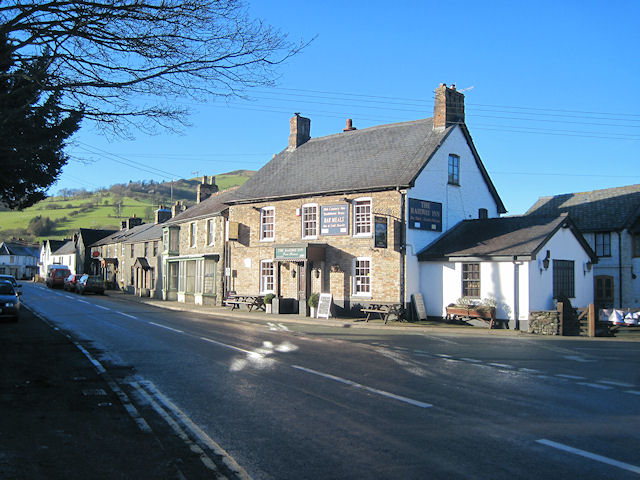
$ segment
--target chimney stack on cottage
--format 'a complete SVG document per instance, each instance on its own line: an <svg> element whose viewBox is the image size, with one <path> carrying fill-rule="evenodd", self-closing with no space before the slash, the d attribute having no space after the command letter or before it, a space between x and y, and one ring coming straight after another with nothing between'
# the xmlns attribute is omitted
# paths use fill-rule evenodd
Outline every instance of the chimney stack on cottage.
<svg viewBox="0 0 640 480"><path fill-rule="evenodd" d="M175 217L178 214L186 210L188 206L181 201L176 201L172 207L171 208L171 218Z"/></svg>
<svg viewBox="0 0 640 480"><path fill-rule="evenodd" d="M433 130L442 130L453 125L465 123L464 102L464 94L457 91L455 85L448 87L443 82L435 91L435 100L433 120Z"/></svg>
<svg viewBox="0 0 640 480"><path fill-rule="evenodd" d="M155 211L155 215L154 222L156 225L165 222L171 218L171 211L169 208L165 208L163 205L159 205L157 210Z"/></svg>
<svg viewBox="0 0 640 480"><path fill-rule="evenodd" d="M356 130L352 123L352 118L351 120L350 118L346 120L346 126L343 130L343 132L351 131Z"/></svg>
<svg viewBox="0 0 640 480"><path fill-rule="evenodd" d="M202 182L198 185L197 190L197 203L199 203L218 191L219 189L215 182L215 176L208 177L206 175L202 177Z"/></svg>
<svg viewBox="0 0 640 480"><path fill-rule="evenodd" d="M310 119L300 116L300 113L295 113L293 117L290 120L290 130L288 150L294 150L310 140Z"/></svg>

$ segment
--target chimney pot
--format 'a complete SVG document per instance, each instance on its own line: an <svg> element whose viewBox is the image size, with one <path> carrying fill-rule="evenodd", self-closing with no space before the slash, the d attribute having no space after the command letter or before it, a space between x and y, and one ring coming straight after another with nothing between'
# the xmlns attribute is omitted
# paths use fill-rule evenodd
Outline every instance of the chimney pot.
<svg viewBox="0 0 640 480"><path fill-rule="evenodd" d="M441 84L435 91L435 101L433 119L433 130L442 130L453 125L465 123L464 100L464 94L456 90L455 84L452 84L451 87L447 87L446 84Z"/></svg>
<svg viewBox="0 0 640 480"><path fill-rule="evenodd" d="M349 131L356 130L352 123L352 118L351 120L350 118L346 120L346 128L343 129L343 132Z"/></svg>

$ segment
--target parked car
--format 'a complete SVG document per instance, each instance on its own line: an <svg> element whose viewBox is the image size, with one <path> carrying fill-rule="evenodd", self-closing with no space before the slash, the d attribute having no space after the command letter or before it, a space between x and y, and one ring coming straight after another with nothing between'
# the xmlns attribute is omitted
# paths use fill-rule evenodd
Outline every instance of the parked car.
<svg viewBox="0 0 640 480"><path fill-rule="evenodd" d="M12 319L18 322L20 309L20 300L18 295L11 282L4 280L0 280L0 317L6 318L7 317Z"/></svg>
<svg viewBox="0 0 640 480"><path fill-rule="evenodd" d="M49 271L46 281L47 287L52 288L64 288L64 281L70 274L71 276L71 271L67 268L54 268Z"/></svg>
<svg viewBox="0 0 640 480"><path fill-rule="evenodd" d="M0 281L9 281L13 286L15 290L18 295L22 295L22 285L18 283L13 275L0 274Z"/></svg>
<svg viewBox="0 0 640 480"><path fill-rule="evenodd" d="M64 284L63 286L66 291L70 291L75 292L76 290L76 286L77 282L81 277L81 275L76 274L72 274L70 275L64 279Z"/></svg>
<svg viewBox="0 0 640 480"><path fill-rule="evenodd" d="M89 293L104 294L105 288L104 281L101 276L93 275L87 275L85 274L77 281L76 286L76 291L81 294Z"/></svg>

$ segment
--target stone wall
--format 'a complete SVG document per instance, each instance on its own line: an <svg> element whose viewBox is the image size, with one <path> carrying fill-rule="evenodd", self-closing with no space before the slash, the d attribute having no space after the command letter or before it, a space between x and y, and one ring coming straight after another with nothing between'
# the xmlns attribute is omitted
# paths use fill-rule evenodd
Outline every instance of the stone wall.
<svg viewBox="0 0 640 480"><path fill-rule="evenodd" d="M561 312L555 311L534 311L530 312L529 321L529 333L543 335L561 335L562 331Z"/></svg>

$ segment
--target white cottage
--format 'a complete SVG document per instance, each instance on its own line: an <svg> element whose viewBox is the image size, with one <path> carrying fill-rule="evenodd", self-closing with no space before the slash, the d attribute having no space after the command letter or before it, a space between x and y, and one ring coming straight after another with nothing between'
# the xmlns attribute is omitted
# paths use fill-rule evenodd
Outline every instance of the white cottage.
<svg viewBox="0 0 640 480"><path fill-rule="evenodd" d="M508 321L509 327L527 330L530 311L554 309L554 300L561 296L569 297L573 306L585 306L593 302L593 264L597 261L597 257L571 219L566 215L546 217L528 215L463 221L419 253L421 289L429 316L444 316L448 305L461 298L479 301L489 298L497 302L497 318Z"/></svg>

